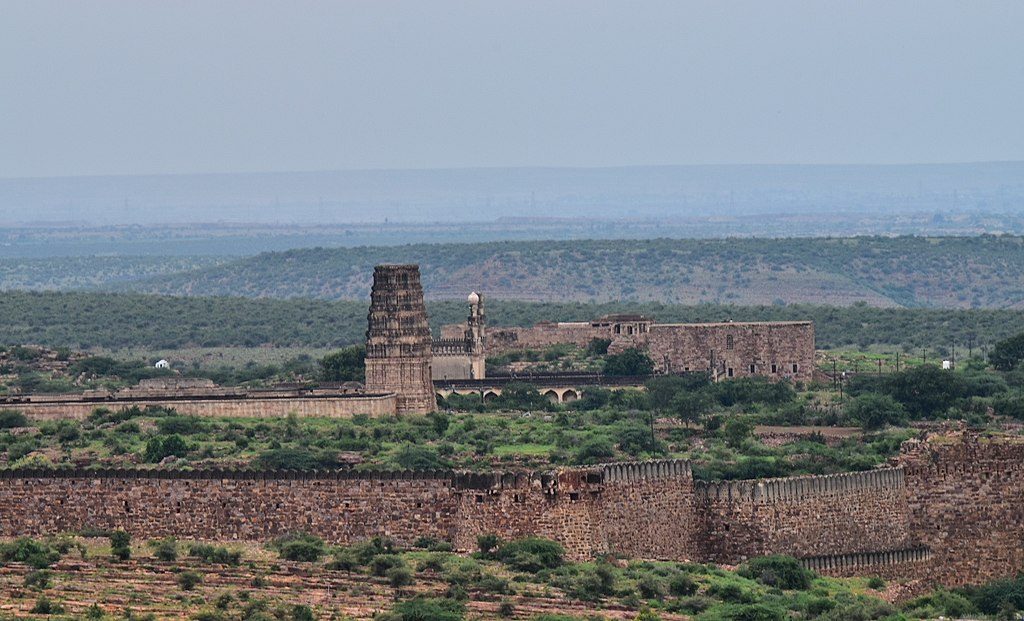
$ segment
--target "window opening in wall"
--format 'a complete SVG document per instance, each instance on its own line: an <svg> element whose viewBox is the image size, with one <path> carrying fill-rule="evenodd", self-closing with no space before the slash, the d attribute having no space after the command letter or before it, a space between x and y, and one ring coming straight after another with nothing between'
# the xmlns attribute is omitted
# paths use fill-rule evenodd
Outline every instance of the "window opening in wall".
<svg viewBox="0 0 1024 621"><path fill-rule="evenodd" d="M732 378L734 375L734 369L730 367L731 368L727 368L727 377Z"/></svg>
<svg viewBox="0 0 1024 621"><path fill-rule="evenodd" d="M776 364L772 364L771 367L771 373L775 374L778 372Z"/></svg>
<svg viewBox="0 0 1024 621"><path fill-rule="evenodd" d="M481 503L485 500L484 499L483 495L478 494L477 496L476 494L476 501L477 503Z"/></svg>
<svg viewBox="0 0 1024 621"><path fill-rule="evenodd" d="M792 371L793 373L797 373L798 371L798 364L794 363L793 365L792 363Z"/></svg>
<svg viewBox="0 0 1024 621"><path fill-rule="evenodd" d="M731 335L727 335L726 340L726 346L727 350L733 350L734 348L734 337Z"/></svg>
<svg viewBox="0 0 1024 621"><path fill-rule="evenodd" d="M753 374L756 373L756 369L755 364L750 364L749 367L749 373Z"/></svg>
<svg viewBox="0 0 1024 621"><path fill-rule="evenodd" d="M580 494L577 492L570 492L569 496L571 501L578 501L580 498Z"/></svg>

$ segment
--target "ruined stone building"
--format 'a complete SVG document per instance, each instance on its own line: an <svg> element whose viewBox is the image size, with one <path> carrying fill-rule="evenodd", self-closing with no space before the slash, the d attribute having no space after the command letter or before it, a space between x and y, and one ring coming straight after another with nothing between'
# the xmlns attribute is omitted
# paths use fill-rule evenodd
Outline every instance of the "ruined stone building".
<svg viewBox="0 0 1024 621"><path fill-rule="evenodd" d="M418 265L379 265L374 271L366 337L365 382L367 391L373 393L396 393L398 413L427 413L436 410L436 400L432 382L432 340L424 300Z"/></svg>
<svg viewBox="0 0 1024 621"><path fill-rule="evenodd" d="M646 351L654 363L656 373L710 372L715 380L755 376L809 382L813 377L815 354L814 327L811 321L785 322L730 322L683 324L661 324L644 315L616 314L585 322L542 322L530 327L507 327L491 329L486 334L484 345L487 356L516 350L545 348L558 344L573 344L584 348L594 339L610 340L609 353L619 353L628 348L635 347ZM442 337L451 337L465 330L465 324L443 326Z"/></svg>

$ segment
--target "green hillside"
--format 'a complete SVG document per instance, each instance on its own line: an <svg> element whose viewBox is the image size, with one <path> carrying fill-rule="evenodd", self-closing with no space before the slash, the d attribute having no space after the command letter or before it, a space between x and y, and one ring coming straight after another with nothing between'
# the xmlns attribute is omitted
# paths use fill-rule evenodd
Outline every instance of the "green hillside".
<svg viewBox="0 0 1024 621"><path fill-rule="evenodd" d="M267 253L207 268L118 285L121 289L176 295L222 295L277 298L364 299L368 294L374 264L389 262L419 262L428 298L456 299L475 289L497 299L599 302L627 300L690 304L713 303L752 305L807 303L846 306L859 302L881 307L981 308L1024 308L1024 237L1009 236L937 238L907 237L681 240L613 240L416 245L396 247L319 248Z"/></svg>
<svg viewBox="0 0 1024 621"><path fill-rule="evenodd" d="M356 343L364 339L368 301L341 301L190 297L100 293L8 292L0 296L0 345L34 344L52 347L103 348L255 347L259 346L334 347ZM874 308L863 305L836 307L808 305L775 306L679 305L622 302L603 304L565 303L525 303L517 301L490 300L486 308L490 325L529 325L542 320L585 320L608 313L629 311L646 313L666 322L773 320L814 320L819 348L880 345L888 347L943 349L955 341L961 348L970 341L976 348L1024 331L1024 310L957 310ZM462 301L435 301L427 304L433 327L463 320L468 310Z"/></svg>

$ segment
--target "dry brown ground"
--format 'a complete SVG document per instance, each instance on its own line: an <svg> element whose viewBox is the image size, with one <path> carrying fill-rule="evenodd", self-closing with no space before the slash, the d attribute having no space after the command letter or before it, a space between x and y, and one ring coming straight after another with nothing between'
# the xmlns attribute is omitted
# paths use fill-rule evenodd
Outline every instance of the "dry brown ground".
<svg viewBox="0 0 1024 621"><path fill-rule="evenodd" d="M63 606L67 614L80 615L95 602L109 615L123 617L127 609L136 614L154 613L158 619L185 619L204 609L211 608L215 599L226 592L237 598L232 607L241 608L238 596L267 600L273 604L305 604L312 608L318 619L371 619L375 613L389 610L396 600L396 592L383 578L327 570L318 565L280 561L266 555L237 567L202 563L187 558L172 562L161 562L151 558L141 558L123 562L112 561L109 556L91 552L84 560L73 552L52 567L51 585L43 590L26 588L23 581L32 568L17 563L0 568L0 616L29 617L38 598L43 594ZM517 583L515 596L470 592L466 619L499 619L498 608L503 601L514 605L514 619L528 619L540 613L560 613L583 616L596 614L605 619L626 620L635 618L637 611L613 606L608 608L567 599L558 591L542 585L521 585ZM436 573L417 572L415 585L402 590L402 599L418 594L441 596L448 586ZM184 591L177 582L178 573L188 570L203 574L203 582L192 591ZM686 619L682 616L661 615L666 621Z"/></svg>

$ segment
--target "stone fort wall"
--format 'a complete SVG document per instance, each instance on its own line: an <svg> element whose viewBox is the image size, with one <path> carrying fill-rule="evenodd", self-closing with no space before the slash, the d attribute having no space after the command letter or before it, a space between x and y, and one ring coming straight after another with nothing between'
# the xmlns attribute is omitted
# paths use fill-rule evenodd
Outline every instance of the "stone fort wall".
<svg viewBox="0 0 1024 621"><path fill-rule="evenodd" d="M52 420L69 418L83 421L94 409L102 407L117 411L134 407L145 408L150 406L173 407L179 414L207 417L233 417L282 418L289 415L317 417L348 418L358 414L377 416L395 415L397 408L397 396L393 394L355 394L332 396L307 396L207 398L203 397L185 398L144 398L109 400L87 400L77 396L70 396L65 399L32 396L32 400L0 405L18 410L35 420Z"/></svg>
<svg viewBox="0 0 1024 621"><path fill-rule="evenodd" d="M346 543L381 534L408 545L423 535L449 540L461 551L473 550L479 534L494 533L507 539L532 534L558 539L573 559L588 559L598 554L615 553L632 557L734 563L756 555L779 553L797 556L805 565L828 575L880 575L892 579L918 579L950 585L1012 575L1024 568L1024 443L1019 439L962 437L910 443L891 467L862 473L719 483L695 483L686 462L663 461L576 468L548 473L412 473L113 470L44 470L0 471L0 531L4 536L39 535L91 528L122 528L141 538L173 535L203 539L260 541L298 530L317 533L333 542Z"/></svg>
<svg viewBox="0 0 1024 621"><path fill-rule="evenodd" d="M898 460L905 470L911 533L934 554L931 579L949 585L982 582L996 577L1012 575L1024 569L1024 446L1020 438L1000 437L982 437L966 435L958 439L938 438L932 441L910 441Z"/></svg>
<svg viewBox="0 0 1024 621"><path fill-rule="evenodd" d="M904 472L901 468L887 468L865 472L733 482L697 483L695 502L702 520L701 529L705 545L701 556L723 563L738 563L752 556L778 553L803 558L823 556L837 556L907 549L913 545Z"/></svg>

